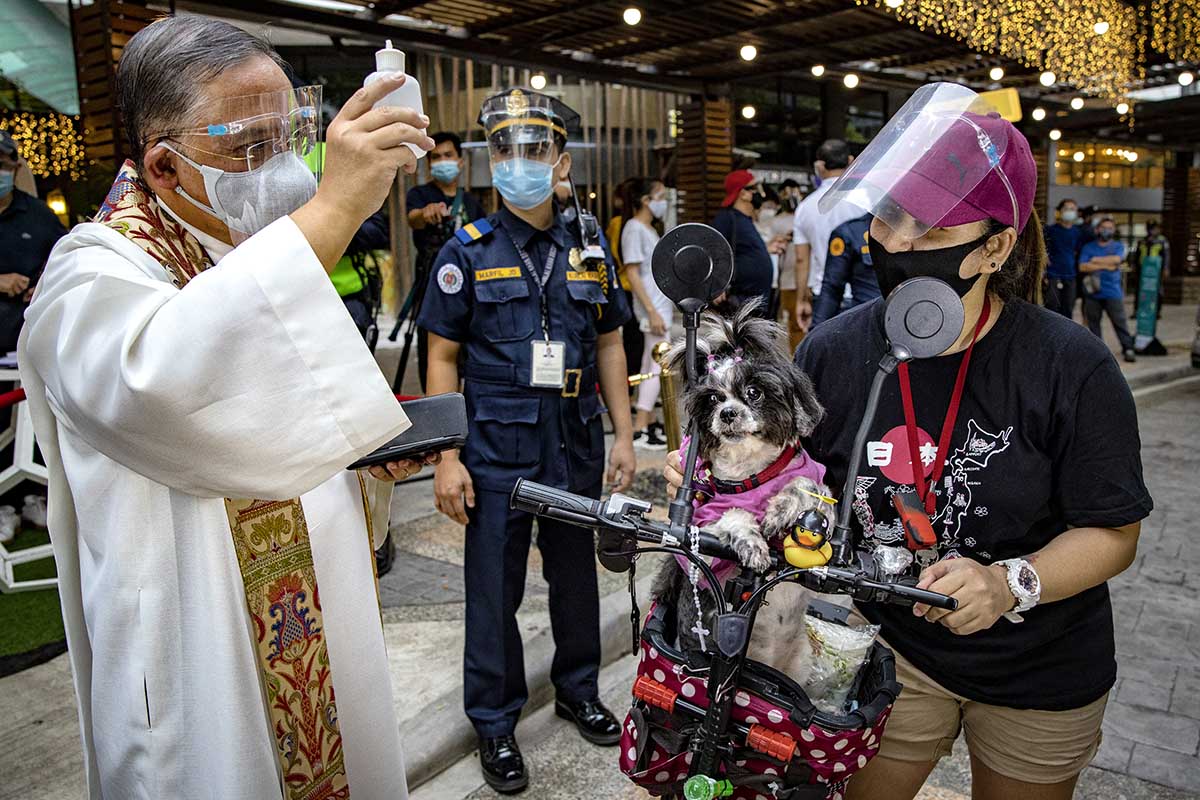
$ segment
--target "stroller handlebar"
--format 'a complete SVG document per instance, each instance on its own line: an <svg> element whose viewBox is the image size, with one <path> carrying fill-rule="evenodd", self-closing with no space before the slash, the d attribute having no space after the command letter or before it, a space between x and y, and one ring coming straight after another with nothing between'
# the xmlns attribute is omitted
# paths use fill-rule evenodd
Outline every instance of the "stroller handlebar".
<svg viewBox="0 0 1200 800"><path fill-rule="evenodd" d="M622 495L615 495L607 500L597 500L520 478L514 487L510 500L512 509L598 531L602 562L609 563L603 556L633 556L637 541L668 549L689 551L693 533L674 531L670 522L650 520L643 516L652 509L649 503ZM904 605L920 602L934 607L952 610L957 609L957 600L945 595L916 588L914 579L888 580L880 575L873 558L861 556L857 565L816 567L808 569L796 569L787 564L781 554L776 553L774 568L780 572L776 580L792 580L820 592L848 594L863 602L887 602ZM731 548L712 535L696 530L699 555L739 562L737 556Z"/></svg>

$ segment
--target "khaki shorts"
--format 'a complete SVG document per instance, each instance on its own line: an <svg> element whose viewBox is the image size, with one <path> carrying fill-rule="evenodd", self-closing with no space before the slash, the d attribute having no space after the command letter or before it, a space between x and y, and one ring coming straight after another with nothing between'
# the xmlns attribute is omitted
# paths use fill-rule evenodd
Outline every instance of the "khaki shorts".
<svg viewBox="0 0 1200 800"><path fill-rule="evenodd" d="M879 755L900 761L935 762L949 753L961 730L970 754L997 773L1011 779L1036 784L1054 784L1073 778L1092 760L1101 742L1101 726L1108 695L1082 707L1064 711L1021 710L971 701L940 686L893 649L895 654L897 679L904 687L887 724Z"/></svg>

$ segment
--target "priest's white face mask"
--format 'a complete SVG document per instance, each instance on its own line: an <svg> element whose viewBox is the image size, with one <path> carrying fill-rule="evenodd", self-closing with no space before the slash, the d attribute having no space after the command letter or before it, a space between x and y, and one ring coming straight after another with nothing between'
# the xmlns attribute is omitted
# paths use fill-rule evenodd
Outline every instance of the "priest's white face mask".
<svg viewBox="0 0 1200 800"><path fill-rule="evenodd" d="M173 191L186 201L227 226L234 246L308 202L315 195L323 154L318 146L320 130L320 87L304 87L299 89L226 99L209 117L225 121L163 133L161 145L200 173L208 203L177 185Z"/></svg>
<svg viewBox="0 0 1200 800"><path fill-rule="evenodd" d="M313 197L317 188L317 178L299 156L292 152L278 153L261 167L245 172L228 172L194 161L169 144L162 145L199 171L211 206L187 194L181 184L175 188L176 193L198 208L224 223L229 229L235 246L280 218L297 210Z"/></svg>

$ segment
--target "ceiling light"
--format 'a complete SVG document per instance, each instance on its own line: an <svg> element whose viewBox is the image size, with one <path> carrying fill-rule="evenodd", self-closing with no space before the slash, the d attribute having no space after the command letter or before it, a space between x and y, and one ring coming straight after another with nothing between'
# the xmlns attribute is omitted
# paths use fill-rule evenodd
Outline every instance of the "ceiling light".
<svg viewBox="0 0 1200 800"><path fill-rule="evenodd" d="M756 108L752 105L746 105L741 108L741 115L743 119L750 120L756 116Z"/></svg>
<svg viewBox="0 0 1200 800"><path fill-rule="evenodd" d="M1056 78L1055 74L1051 71L1045 71L1040 74L1039 80L1042 85L1048 87L1054 85Z"/></svg>
<svg viewBox="0 0 1200 800"><path fill-rule="evenodd" d="M1061 157L1064 157L1068 155L1068 151L1064 148L1060 148L1058 151L1058 155Z"/></svg>
<svg viewBox="0 0 1200 800"><path fill-rule="evenodd" d="M1123 116L1129 112L1130 108L1129 104L1125 102L1119 102L1115 108L1115 109L1118 114Z"/></svg>
<svg viewBox="0 0 1200 800"><path fill-rule="evenodd" d="M1112 148L1107 148L1104 150L1104 154L1110 156L1114 153L1113 152Z"/></svg>
<svg viewBox="0 0 1200 800"><path fill-rule="evenodd" d="M847 73L842 80L846 88L853 89L859 85L859 77L854 73Z"/></svg>
<svg viewBox="0 0 1200 800"><path fill-rule="evenodd" d="M905 0L885 0L885 4L892 9L896 9L900 8L903 4Z"/></svg>
<svg viewBox="0 0 1200 800"><path fill-rule="evenodd" d="M1061 131L1058 129L1052 129L1049 133L1049 138L1053 141L1058 141L1061 137Z"/></svg>
<svg viewBox="0 0 1200 800"><path fill-rule="evenodd" d="M640 9L636 7L629 7L624 10L622 17L626 25L635 26L640 23L642 17L642 13Z"/></svg>
<svg viewBox="0 0 1200 800"><path fill-rule="evenodd" d="M363 7L354 4L337 0L288 0L294 4L334 11L342 11L354 13L363 11Z"/></svg>
<svg viewBox="0 0 1200 800"><path fill-rule="evenodd" d="M588 194L589 199L594 200L597 198L597 194L593 191Z"/></svg>
<svg viewBox="0 0 1200 800"><path fill-rule="evenodd" d="M756 58L758 53L757 48L753 45L743 45L740 50L740 57L747 62L752 61Z"/></svg>
<svg viewBox="0 0 1200 800"><path fill-rule="evenodd" d="M1005 73L1002 67L997 66L992 68L989 73L990 78L994 81L998 81L1003 78Z"/></svg>
<svg viewBox="0 0 1200 800"><path fill-rule="evenodd" d="M1130 162L1135 162L1138 158L1138 153L1135 151L1130 151L1126 157Z"/></svg>
<svg viewBox="0 0 1200 800"><path fill-rule="evenodd" d="M825 68L822 64L812 65L811 71L815 77L820 77L825 73Z"/></svg>
<svg viewBox="0 0 1200 800"><path fill-rule="evenodd" d="M1181 86L1187 86L1193 83L1194 79L1194 74L1188 71L1184 71L1179 74L1177 79Z"/></svg>
<svg viewBox="0 0 1200 800"><path fill-rule="evenodd" d="M1031 114L1032 118L1036 121L1042 121L1046 117L1046 113L1045 109L1041 107L1038 107L1033 110Z"/></svg>
<svg viewBox="0 0 1200 800"><path fill-rule="evenodd" d="M1077 111L1082 109L1084 106L1084 100L1080 97L1074 97L1070 102L1070 106L1072 109Z"/></svg>
<svg viewBox="0 0 1200 800"><path fill-rule="evenodd" d="M1110 27L1109 22L1101 20L1095 23L1093 27L1094 32L1098 35L1103 35L1107 33Z"/></svg>
<svg viewBox="0 0 1200 800"><path fill-rule="evenodd" d="M543 90L546 86L547 82L546 76L540 72L531 77L530 84L533 89L539 91Z"/></svg>
<svg viewBox="0 0 1200 800"><path fill-rule="evenodd" d="M1085 159L1085 154L1081 151L1075 151L1072 156L1073 160L1077 162L1081 162Z"/></svg>

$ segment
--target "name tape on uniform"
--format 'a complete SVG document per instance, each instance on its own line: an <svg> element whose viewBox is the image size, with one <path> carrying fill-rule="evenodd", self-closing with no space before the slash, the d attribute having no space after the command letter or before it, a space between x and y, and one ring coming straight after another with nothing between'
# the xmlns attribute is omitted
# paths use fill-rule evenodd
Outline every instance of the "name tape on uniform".
<svg viewBox="0 0 1200 800"><path fill-rule="evenodd" d="M522 274L521 269L518 265L513 267L484 269L475 271L474 278L476 282L508 278L519 278Z"/></svg>
<svg viewBox="0 0 1200 800"><path fill-rule="evenodd" d="M581 271L583 272L568 271L567 275L568 281L591 281L598 282L600 279L600 275L598 271Z"/></svg>

